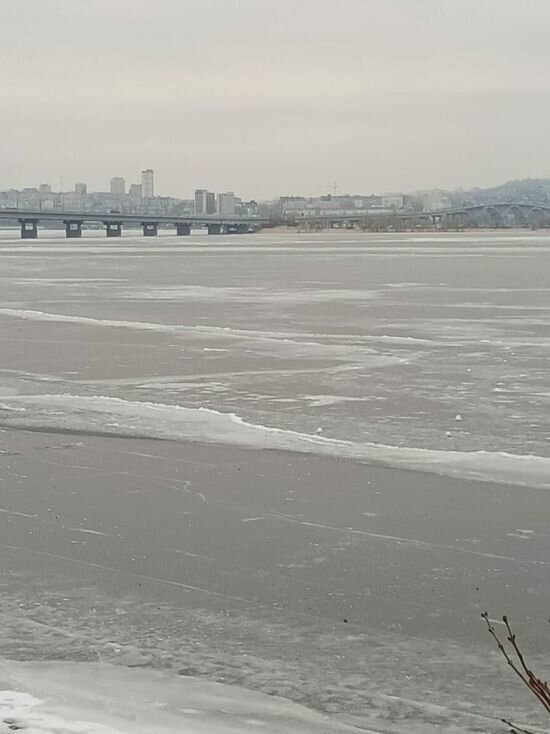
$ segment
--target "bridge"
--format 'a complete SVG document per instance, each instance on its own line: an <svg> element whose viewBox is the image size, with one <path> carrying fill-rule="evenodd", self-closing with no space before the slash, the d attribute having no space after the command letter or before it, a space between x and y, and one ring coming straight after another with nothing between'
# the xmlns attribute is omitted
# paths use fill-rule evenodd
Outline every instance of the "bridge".
<svg viewBox="0 0 550 734"><path fill-rule="evenodd" d="M365 229L390 228L404 230L421 228L452 229L479 228L501 228L524 227L537 228L550 227L550 206L497 202L499 203L473 205L426 212L391 212L379 213L374 211L345 214L324 214L296 217L286 222L312 229L322 229L326 227L359 228Z"/></svg>
<svg viewBox="0 0 550 734"><path fill-rule="evenodd" d="M414 213L402 213L398 215L404 226L420 226L427 224L443 229L456 229L486 227L499 228L524 227L541 228L550 226L550 206L519 203L499 203L473 205L464 207L457 207L430 212Z"/></svg>
<svg viewBox="0 0 550 734"><path fill-rule="evenodd" d="M260 217L224 216L211 215L203 216L172 216L152 214L124 214L117 212L104 213L88 212L69 212L44 210L36 211L12 209L0 209L0 222L12 222L20 225L21 238L26 239L37 239L39 223L63 223L67 238L81 238L83 227L86 223L98 223L104 226L107 237L121 237L124 225L141 226L144 236L158 236L159 227L174 226L177 236L189 236L193 228L206 228L209 235L238 233L243 234L255 232L264 227L273 224L268 220Z"/></svg>
<svg viewBox="0 0 550 734"><path fill-rule="evenodd" d="M282 219L279 224L304 226L311 230L336 227L346 228L411 230L426 228L430 229L503 228L522 227L537 228L550 227L550 206L499 202L446 209L428 212L395 212L379 213L375 211L344 214L317 214ZM22 239L37 239L39 223L52 223L63 224L67 238L81 238L84 225L88 223L104 225L107 237L121 237L124 225L141 227L145 237L157 236L160 227L173 227L177 236L188 236L193 228L206 228L209 234L243 234L255 232L265 227L271 227L277 223L269 218L213 215L199 216L175 216L152 214L134 214L41 210L37 211L6 208L0 210L0 222L19 224Z"/></svg>

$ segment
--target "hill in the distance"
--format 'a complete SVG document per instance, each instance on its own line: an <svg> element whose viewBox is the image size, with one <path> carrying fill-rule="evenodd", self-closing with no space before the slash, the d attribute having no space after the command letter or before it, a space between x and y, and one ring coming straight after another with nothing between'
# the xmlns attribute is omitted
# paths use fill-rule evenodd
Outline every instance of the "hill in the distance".
<svg viewBox="0 0 550 734"><path fill-rule="evenodd" d="M536 179L524 179L512 181L490 188L476 188L466 191L453 191L448 194L454 205L470 205L488 203L507 202L543 205L550 206L550 178L538 178Z"/></svg>

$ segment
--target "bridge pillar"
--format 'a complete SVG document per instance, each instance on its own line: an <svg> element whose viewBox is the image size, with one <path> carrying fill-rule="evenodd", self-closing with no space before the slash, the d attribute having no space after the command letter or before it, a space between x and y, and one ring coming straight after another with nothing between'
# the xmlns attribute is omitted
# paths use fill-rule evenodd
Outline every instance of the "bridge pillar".
<svg viewBox="0 0 550 734"><path fill-rule="evenodd" d="M158 235L158 223L154 222L143 222L142 224L143 230L143 234L145 237L156 236Z"/></svg>
<svg viewBox="0 0 550 734"><path fill-rule="evenodd" d="M180 223L176 223L176 232L177 236L189 236L191 233L191 226L190 224Z"/></svg>
<svg viewBox="0 0 550 734"><path fill-rule="evenodd" d="M67 238L80 238L82 234L82 221L78 220L64 220L66 235Z"/></svg>
<svg viewBox="0 0 550 734"><path fill-rule="evenodd" d="M21 239L37 239L38 235L38 220L30 220L20 219L19 222L21 226Z"/></svg>
<svg viewBox="0 0 550 734"><path fill-rule="evenodd" d="M106 237L121 237L122 233L122 222L105 222L106 230Z"/></svg>
<svg viewBox="0 0 550 734"><path fill-rule="evenodd" d="M217 235L222 234L222 225L220 224L208 224L207 226L208 234L211 235Z"/></svg>

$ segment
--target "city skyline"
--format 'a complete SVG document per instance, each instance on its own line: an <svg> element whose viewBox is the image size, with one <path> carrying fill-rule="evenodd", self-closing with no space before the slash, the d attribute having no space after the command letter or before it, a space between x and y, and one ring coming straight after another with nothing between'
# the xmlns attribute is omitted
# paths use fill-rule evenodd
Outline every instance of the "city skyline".
<svg viewBox="0 0 550 734"><path fill-rule="evenodd" d="M323 216L327 220L363 217L370 217L376 227L395 227L402 218L416 217L418 213L454 212L467 217L470 224L480 218L480 223L485 226L490 222L497 226L529 225L533 227L544 226L550 206L550 178L509 181L495 187L448 191L437 189L413 192L364 194L330 194L317 197L299 196L284 194L272 200L244 200L233 192L213 192L206 189L196 189L193 198L154 195L154 170L148 169L142 171L142 184L131 183L127 191L125 179L119 176L111 178L109 192L88 190L86 182L77 182L73 191L55 192L50 184L44 183L37 187L0 190L0 211L3 215L15 209L29 213L43 212L47 216L69 212L76 216L74 221L85 220L87 215L116 214L133 216L186 218L192 216L234 216L248 218L262 217L270 221L300 221ZM34 232L39 216L28 220ZM458 224L453 219L450 226L466 226L462 219ZM144 187L148 195L143 196Z"/></svg>
<svg viewBox="0 0 550 734"><path fill-rule="evenodd" d="M96 190L83 181L78 181L65 189L58 189L50 183L43 182L38 185L33 182L18 189L14 186L0 187L0 208L5 207L6 200L16 200L37 196L53 202L53 197L71 198L75 196L101 197L106 201L111 200L113 204L122 198L135 203L139 202L168 200L192 204L201 213L211 213L225 210L229 212L247 200L233 192L222 192L201 188L180 197L172 195L158 195L155 190L155 172L151 169L141 170L141 183L127 182L123 176L114 176L107 180L108 185ZM317 196L304 192L279 192L272 199L250 198L247 203L273 204L278 201L302 200L377 199L384 200L390 208L402 208L405 200L423 198L427 200L444 201L449 198L459 201L465 198L471 201L481 197L486 203L492 201L499 202L506 201L521 203L550 203L550 177L510 179L489 187L474 186L469 189L458 187L451 189L436 188L412 191L403 190L390 192L378 191L368 192L362 191L348 192L338 191L334 184L331 192ZM147 195L143 195L144 180L149 191ZM433 205L432 209L442 208Z"/></svg>
<svg viewBox="0 0 550 734"><path fill-rule="evenodd" d="M67 0L33 1L5 7L0 35L2 43L3 135L0 187L34 181L85 180L92 189L100 189L105 169L130 181L138 157L156 171L160 194L187 195L202 181L217 191L239 190L245 197L272 198L282 191L319 195L330 192L335 180L340 191L385 191L484 186L511 178L546 176L550 171L545 132L550 124L550 99L546 74L550 59L546 38L550 9L546 0L532 0L520 14L512 0L448 0L443 11L437 0L349 0L344 13L327 0L215 2L211 0L161 0L153 5L137 0L91 0L84 4Z"/></svg>

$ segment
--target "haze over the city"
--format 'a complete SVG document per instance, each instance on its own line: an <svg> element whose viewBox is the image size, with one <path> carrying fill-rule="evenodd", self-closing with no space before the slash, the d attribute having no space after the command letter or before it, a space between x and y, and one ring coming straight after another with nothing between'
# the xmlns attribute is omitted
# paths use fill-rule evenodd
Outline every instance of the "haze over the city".
<svg viewBox="0 0 550 734"><path fill-rule="evenodd" d="M184 197L200 184L215 190L239 190L244 196L266 198L283 193L323 194L333 191L363 192L482 186L513 178L549 175L550 155L546 142L550 121L548 26L550 6L546 0L530 0L520 7L510 0L352 0L340 5L324 0L160 0L86 0L32 0L4 5L0 30L3 58L0 74L3 101L0 187L37 185L45 181L68 188L85 179L93 189L105 190L112 175L131 177L144 165L155 168L160 193Z"/></svg>

